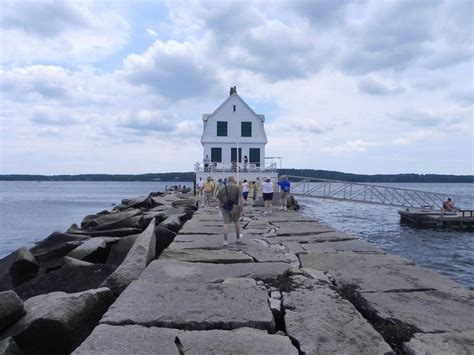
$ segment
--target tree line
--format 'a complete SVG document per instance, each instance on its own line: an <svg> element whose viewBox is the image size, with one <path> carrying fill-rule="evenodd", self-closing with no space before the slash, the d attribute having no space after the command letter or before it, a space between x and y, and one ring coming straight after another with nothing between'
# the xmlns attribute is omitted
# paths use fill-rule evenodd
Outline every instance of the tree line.
<svg viewBox="0 0 474 355"><path fill-rule="evenodd" d="M379 183L474 183L474 175L452 175L430 174L380 174L372 175L347 173L334 171L307 169L278 169L279 175L287 175L336 180L356 182ZM128 174L91 174L69 175L24 175L20 174L0 175L0 180L5 181L113 181L122 182L145 181L194 181L194 172L170 172L168 173Z"/></svg>

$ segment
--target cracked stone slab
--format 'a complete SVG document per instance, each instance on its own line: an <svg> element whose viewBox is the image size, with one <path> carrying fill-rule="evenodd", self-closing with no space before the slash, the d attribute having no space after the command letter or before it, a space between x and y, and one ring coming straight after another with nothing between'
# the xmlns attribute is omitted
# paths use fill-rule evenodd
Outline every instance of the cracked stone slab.
<svg viewBox="0 0 474 355"><path fill-rule="evenodd" d="M242 328L234 330L182 331L184 330L151 327L149 328L137 325L115 326L100 324L89 337L73 354L77 355L100 354L108 355L117 354L133 354L137 355L146 354L178 354L178 348L175 342L177 336L184 354L228 354L232 353L247 354L265 354L272 355L278 353L282 354L297 355L298 351L291 343L290 338L279 335L271 335L261 330L246 328Z"/></svg>
<svg viewBox="0 0 474 355"><path fill-rule="evenodd" d="M347 240L338 242L329 241L318 243L309 243L302 245L303 249L309 252L320 251L328 252L345 251L359 252L363 253L366 252L381 253L385 253L384 251L374 246L369 243L362 240L356 239L351 240Z"/></svg>
<svg viewBox="0 0 474 355"><path fill-rule="evenodd" d="M222 249L223 235L184 235L180 234L174 238L174 242L169 246L169 250L194 249ZM228 238L231 240L235 240L235 235L231 234Z"/></svg>
<svg viewBox="0 0 474 355"><path fill-rule="evenodd" d="M354 270L358 268L365 268L378 267L386 265L414 265L414 262L405 258L389 254L363 254L343 251L345 252L310 252L306 254L300 254L300 259L303 267L307 268L311 268L332 273L345 268L345 269Z"/></svg>
<svg viewBox="0 0 474 355"><path fill-rule="evenodd" d="M434 289L452 293L464 298L473 298L473 292L452 280L444 276L430 270L415 265L407 264L382 264L376 267L370 266L366 267L362 265L355 266L347 265L342 266L337 270L330 271L338 285L342 285L349 284L358 286L360 292L388 292L409 291Z"/></svg>
<svg viewBox="0 0 474 355"><path fill-rule="evenodd" d="M355 237L339 232L329 232L327 233L318 234L312 235L305 235L283 236L277 236L267 235L265 239L268 243L272 244L276 244L290 242L295 242L304 244L305 243L317 243L329 241L341 241L357 239Z"/></svg>
<svg viewBox="0 0 474 355"><path fill-rule="evenodd" d="M218 234L222 235L223 231L223 225L221 224L209 225L197 223L193 223L189 224L185 224L181 230L180 229L180 234Z"/></svg>
<svg viewBox="0 0 474 355"><path fill-rule="evenodd" d="M220 281L229 278L251 278L257 280L277 279L277 278L287 274L291 267L286 263L279 262L259 263L214 264L206 263L196 263L168 260L154 260L141 275L139 280L157 283L190 282L201 283L208 283Z"/></svg>
<svg viewBox="0 0 474 355"><path fill-rule="evenodd" d="M265 287L257 286L249 286L245 287L241 284L212 283L208 284L198 283L152 283L144 281L134 281L120 296L103 317L100 323L114 325L122 325L133 324L190 330L229 329L248 327L274 331L275 327L273 316L268 304L268 293Z"/></svg>
<svg viewBox="0 0 474 355"><path fill-rule="evenodd" d="M322 233L335 231L333 228L323 225L317 222L299 222L293 223L289 222L287 223L273 223L279 228L275 231L277 236L287 236L308 235L312 235Z"/></svg>
<svg viewBox="0 0 474 355"><path fill-rule="evenodd" d="M440 291L427 291L425 292L374 293L365 293L361 296L367 301L367 305L371 310L375 310L381 318L389 320L395 319L413 325L425 333L430 332L459 332L469 330L474 330L474 298L466 299L453 294Z"/></svg>
<svg viewBox="0 0 474 355"><path fill-rule="evenodd" d="M444 333L436 334L428 334L416 333L410 341L403 344L403 348L407 354L412 355L439 354L445 354L468 355L474 354L474 331L467 331L465 332Z"/></svg>
<svg viewBox="0 0 474 355"><path fill-rule="evenodd" d="M222 249L218 250L196 249L192 249L174 250L168 249L161 254L160 259L165 260L176 260L192 262L214 263L225 264L254 262L253 258L239 250L232 250Z"/></svg>
<svg viewBox="0 0 474 355"><path fill-rule="evenodd" d="M301 350L307 354L327 354L331 353L338 354L393 354L392 350L382 337L357 311L352 304L342 298L334 291L328 287L315 285L307 288L299 288L283 295L283 306L285 310L285 322L288 335L299 342ZM307 281L306 285L311 285L311 281Z"/></svg>

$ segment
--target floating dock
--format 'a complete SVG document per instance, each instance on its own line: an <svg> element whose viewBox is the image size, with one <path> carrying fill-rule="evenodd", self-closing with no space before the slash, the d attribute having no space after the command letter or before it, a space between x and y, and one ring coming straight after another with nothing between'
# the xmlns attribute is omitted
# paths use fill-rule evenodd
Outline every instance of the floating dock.
<svg viewBox="0 0 474 355"><path fill-rule="evenodd" d="M407 223L419 226L430 227L470 229L474 228L474 210L462 210L452 213L450 212L438 211L427 209L413 209L408 208L398 211L401 217L401 221Z"/></svg>

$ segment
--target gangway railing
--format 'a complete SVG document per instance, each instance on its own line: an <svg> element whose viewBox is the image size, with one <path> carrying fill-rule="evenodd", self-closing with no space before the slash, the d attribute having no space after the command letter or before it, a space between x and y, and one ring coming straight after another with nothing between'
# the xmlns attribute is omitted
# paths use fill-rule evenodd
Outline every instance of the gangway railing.
<svg viewBox="0 0 474 355"><path fill-rule="evenodd" d="M455 198L452 195L409 189L379 185L324 179L285 175L291 182L291 190L292 194L327 199L358 202L399 207L425 208L434 209L442 209L443 203L448 197Z"/></svg>

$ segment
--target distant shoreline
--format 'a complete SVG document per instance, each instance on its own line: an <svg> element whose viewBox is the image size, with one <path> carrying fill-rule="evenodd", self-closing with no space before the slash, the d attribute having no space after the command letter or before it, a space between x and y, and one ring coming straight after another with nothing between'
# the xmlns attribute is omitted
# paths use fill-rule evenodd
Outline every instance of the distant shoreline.
<svg viewBox="0 0 474 355"><path fill-rule="evenodd" d="M474 175L453 175L431 174L377 174L373 175L359 174L355 174L333 171L306 169L278 169L279 175L290 175L326 179L359 182L382 183L474 183ZM90 174L68 175L39 175L17 174L0 175L0 181L80 181L137 182L155 182L159 181L170 182L193 181L194 177L194 172L171 172L167 173L129 174Z"/></svg>

